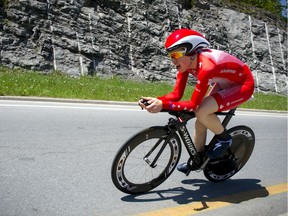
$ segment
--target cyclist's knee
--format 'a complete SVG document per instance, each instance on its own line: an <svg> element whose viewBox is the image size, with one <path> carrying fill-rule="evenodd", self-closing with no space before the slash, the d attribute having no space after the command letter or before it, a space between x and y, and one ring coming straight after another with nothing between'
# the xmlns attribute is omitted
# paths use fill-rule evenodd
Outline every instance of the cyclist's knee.
<svg viewBox="0 0 288 216"><path fill-rule="evenodd" d="M212 96L207 96L209 97L204 98L202 102L194 112L196 117L201 121L201 119L205 118L209 115L213 113L217 112L218 108L218 105L216 101Z"/></svg>

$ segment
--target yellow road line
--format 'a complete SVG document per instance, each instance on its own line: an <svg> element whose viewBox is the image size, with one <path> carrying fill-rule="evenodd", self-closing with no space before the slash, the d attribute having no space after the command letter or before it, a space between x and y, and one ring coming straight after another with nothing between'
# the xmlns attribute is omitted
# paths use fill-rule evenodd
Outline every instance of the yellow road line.
<svg viewBox="0 0 288 216"><path fill-rule="evenodd" d="M275 185L260 189L257 190L244 192L227 196L210 199L204 200L200 202L194 202L190 204L187 204L169 208L162 209L144 213L139 214L136 216L188 216L196 214L201 212L208 211L231 205L233 203L239 203L246 200L252 199L256 197L266 197L270 195L274 195L282 193L287 192L287 183L283 183L281 184Z"/></svg>

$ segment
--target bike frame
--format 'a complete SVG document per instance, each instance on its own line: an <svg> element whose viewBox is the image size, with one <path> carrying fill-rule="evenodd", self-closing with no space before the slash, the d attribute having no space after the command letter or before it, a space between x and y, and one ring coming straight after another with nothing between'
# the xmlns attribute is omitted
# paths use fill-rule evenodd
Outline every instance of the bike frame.
<svg viewBox="0 0 288 216"><path fill-rule="evenodd" d="M190 157L190 158L196 166L200 168L202 165L202 161L201 157L198 153L196 149L195 145L187 129L186 125L189 119L193 118L193 116L188 117L184 115L182 116L176 116L178 120L178 121L182 123L180 126L178 126L179 129L177 130L179 133L183 143ZM235 112L237 108L233 108L235 109L232 109L227 112L220 112L214 113L219 116L221 115L225 117L222 122L223 127L226 128L231 119L235 114ZM213 144L216 140L216 136L214 136L211 141L210 140L209 146ZM173 119L170 119L170 123L172 120Z"/></svg>
<svg viewBox="0 0 288 216"><path fill-rule="evenodd" d="M191 119L195 117L195 114L192 112L170 112L170 114L176 116L177 119L173 118L170 118L168 124L168 128L170 132L168 136L165 139L165 141L155 157L152 162L148 159L152 152L154 152L158 146L162 143L163 139L160 139L148 153L144 156L144 160L150 167L154 168L157 166L156 163L161 154L168 143L171 137L178 131L178 132L187 151L190 157L190 158L196 166L200 168L202 165L202 159L198 152L197 151L194 143L190 135L186 126L187 122ZM226 112L219 112L214 114L226 116L225 117L222 122L222 124L225 128L228 124L234 114L236 110L236 108ZM216 141L216 137L214 136L212 140L210 141L209 145L211 145ZM204 162L207 163L208 161Z"/></svg>

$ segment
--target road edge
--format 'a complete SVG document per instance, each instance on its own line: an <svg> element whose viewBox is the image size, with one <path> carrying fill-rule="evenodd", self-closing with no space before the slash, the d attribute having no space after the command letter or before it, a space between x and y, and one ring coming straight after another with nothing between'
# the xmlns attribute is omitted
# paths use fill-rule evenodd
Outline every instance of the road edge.
<svg viewBox="0 0 288 216"><path fill-rule="evenodd" d="M138 103L136 102L119 101L99 100L82 99L72 98L58 98L44 97L24 96L0 96L0 100L7 100L30 101L49 102L68 103L80 103L95 104L114 105L136 106L138 106ZM284 113L288 114L288 111L270 110L258 109L238 108L238 110L254 112L283 113Z"/></svg>

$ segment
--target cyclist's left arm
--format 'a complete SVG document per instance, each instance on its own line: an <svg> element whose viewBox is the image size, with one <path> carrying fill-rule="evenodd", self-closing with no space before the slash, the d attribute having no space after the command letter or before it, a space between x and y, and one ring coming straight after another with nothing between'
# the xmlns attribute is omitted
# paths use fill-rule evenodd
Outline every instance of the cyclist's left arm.
<svg viewBox="0 0 288 216"><path fill-rule="evenodd" d="M165 109L177 111L185 110L190 111L194 111L199 105L206 94L207 91L209 87L208 83L209 79L209 71L199 71L197 83L194 90L190 100L188 101L181 101L177 102L171 101L164 101L163 104L163 109Z"/></svg>

